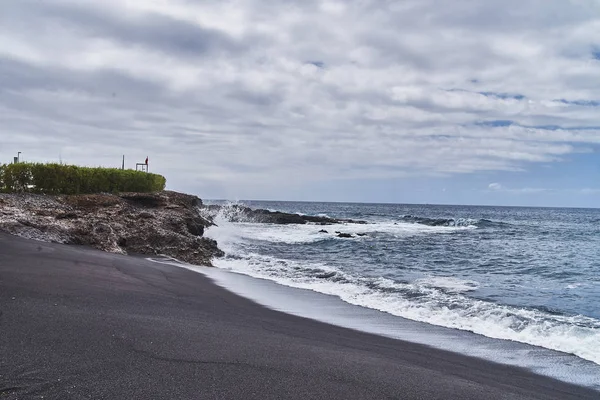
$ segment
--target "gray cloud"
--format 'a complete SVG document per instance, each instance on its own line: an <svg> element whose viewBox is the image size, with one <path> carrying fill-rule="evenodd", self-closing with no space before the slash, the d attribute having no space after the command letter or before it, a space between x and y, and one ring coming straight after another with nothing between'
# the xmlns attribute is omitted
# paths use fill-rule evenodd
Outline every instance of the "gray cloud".
<svg viewBox="0 0 600 400"><path fill-rule="evenodd" d="M8 160L13 152L23 151L28 159L43 161L58 159L91 165L119 163L120 155L126 153L131 161L151 156L152 168L166 174L172 187L225 195L228 188L239 188L239 194L249 197L299 183L344 179L368 179L525 170L531 163L554 163L574 153L586 152L600 141L597 107L600 90L600 62L593 57L597 44L590 40L600 34L600 8L592 0L458 1L452 4L439 0L391 2L371 1L222 1L93 1L57 0L51 1L7 0L0 16L0 135L2 157Z"/></svg>

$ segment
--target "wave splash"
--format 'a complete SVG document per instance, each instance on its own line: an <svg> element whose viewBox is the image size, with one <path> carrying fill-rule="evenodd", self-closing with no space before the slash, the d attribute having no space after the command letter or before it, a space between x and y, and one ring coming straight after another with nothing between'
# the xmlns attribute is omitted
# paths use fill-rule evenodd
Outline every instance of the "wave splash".
<svg viewBox="0 0 600 400"><path fill-rule="evenodd" d="M400 219L405 222L430 226L462 227L477 227L481 228L488 227L499 227L508 226L508 223L493 221L486 219L458 218L432 218L409 215L404 215Z"/></svg>

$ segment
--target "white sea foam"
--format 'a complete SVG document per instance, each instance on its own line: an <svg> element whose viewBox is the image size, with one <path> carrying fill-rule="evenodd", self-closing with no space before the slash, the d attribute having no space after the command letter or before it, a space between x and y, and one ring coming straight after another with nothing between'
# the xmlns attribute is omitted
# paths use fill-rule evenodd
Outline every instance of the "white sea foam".
<svg viewBox="0 0 600 400"><path fill-rule="evenodd" d="M343 224L338 224L325 226L311 225L271 225L265 230L265 224L253 223L237 223L235 235L240 239L247 239L271 242L287 243L292 244L309 243L338 238L336 232L353 233L353 227ZM318 232L324 228L328 233Z"/></svg>
<svg viewBox="0 0 600 400"><path fill-rule="evenodd" d="M315 215L317 216L327 218L334 218L329 215L325 213L319 213Z"/></svg>
<svg viewBox="0 0 600 400"><path fill-rule="evenodd" d="M540 311L501 305L470 298L463 295L438 289L425 280L421 282L416 281L408 284L395 282L385 278L373 279L352 276L328 266L319 264L305 265L298 263L255 254L247 254L244 258L215 260L217 267L259 278L268 279L287 286L312 290L321 293L336 296L349 303L381 311L408 319L446 327L469 331L492 338L516 341L576 355L584 359L600 364L600 321L582 316L568 316L554 315ZM453 289L468 289L470 285L453 283ZM331 279L320 278L327 272L336 272Z"/></svg>
<svg viewBox="0 0 600 400"><path fill-rule="evenodd" d="M278 243L287 243L291 244L310 243L332 239L345 240L338 237L336 232L352 234L357 240L366 240L374 235L385 234L391 235L397 238L429 234L449 234L460 230L475 229L474 227L438 227L406 223L383 222L363 224L342 223L323 226L310 224L300 225L281 225L246 222L232 224L226 219L229 217L220 215L215 218L218 228L212 228L210 232L217 241L235 242L242 240L254 240ZM319 232L323 229L327 232Z"/></svg>
<svg viewBox="0 0 600 400"><path fill-rule="evenodd" d="M582 286L584 286L584 284L582 283L572 283L574 284L570 284L566 286L566 289L574 289L578 288Z"/></svg>
<svg viewBox="0 0 600 400"><path fill-rule="evenodd" d="M429 276L429 277L415 280L415 283L420 285L443 289L447 292L454 293L462 293L476 290L479 286L479 284L472 280L468 280L460 279L455 277L437 276Z"/></svg>
<svg viewBox="0 0 600 400"><path fill-rule="evenodd" d="M215 260L216 267L259 278L268 279L287 286L306 289L338 297L348 303L382 311L396 316L440 326L469 331L492 338L516 341L576 355L600 365L600 321L589 317L556 315L541 311L510 306L471 298L463 294L477 288L477 282L456 279L452 277L432 276L407 283L396 282L385 278L372 278L352 275L324 264L310 264L279 259L274 257L247 252L238 245L245 240L263 240L277 242L298 243L322 240L318 231L322 227L308 225L280 226L246 223L231 224L222 219L217 221L219 228L211 228L208 232L231 257ZM377 224L351 227L364 232L381 232L387 229L402 234L429 234L464 228L433 227L411 224L381 223ZM333 231L340 227L325 227ZM343 225L344 231L348 232L348 225Z"/></svg>

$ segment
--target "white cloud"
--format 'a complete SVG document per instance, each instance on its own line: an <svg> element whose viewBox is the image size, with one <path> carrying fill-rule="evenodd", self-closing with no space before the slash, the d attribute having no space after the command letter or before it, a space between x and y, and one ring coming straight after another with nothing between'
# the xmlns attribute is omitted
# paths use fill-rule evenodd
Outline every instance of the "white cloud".
<svg viewBox="0 0 600 400"><path fill-rule="evenodd" d="M600 189L596 188L584 188L578 191L581 194L589 195L593 195L600 194Z"/></svg>
<svg viewBox="0 0 600 400"><path fill-rule="evenodd" d="M150 153L154 170L164 172L177 187L202 190L202 185L265 188L318 180L376 178L523 170L530 163L553 163L600 143L598 108L555 101L600 101L600 60L594 59L592 38L600 36L599 4L593 0L456 1L451 8L442 0L407 0L397 4L374 1L240 1L200 2L181 0L73 1L8 0L3 3L0 25L0 139L5 160L18 150L35 161L56 159L92 165L118 163L122 153L141 159Z"/></svg>
<svg viewBox="0 0 600 400"><path fill-rule="evenodd" d="M573 193L577 194L588 193L593 193L594 189L558 189L544 188L534 187L512 188L507 187L502 185L498 183L492 183L488 185L488 192L500 192L508 194L523 195L527 195L545 193Z"/></svg>

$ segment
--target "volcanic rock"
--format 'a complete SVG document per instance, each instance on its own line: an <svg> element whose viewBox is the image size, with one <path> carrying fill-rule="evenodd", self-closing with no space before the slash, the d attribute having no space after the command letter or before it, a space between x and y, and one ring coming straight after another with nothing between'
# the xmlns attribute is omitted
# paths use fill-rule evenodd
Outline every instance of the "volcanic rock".
<svg viewBox="0 0 600 400"><path fill-rule="evenodd" d="M327 279L332 277L336 275L336 272L327 272L329 273L325 273L317 275L316 278L323 279Z"/></svg>
<svg viewBox="0 0 600 400"><path fill-rule="evenodd" d="M59 243L86 245L102 250L121 254L132 253L151 255L166 255L188 263L200 265L211 265L211 258L224 255L214 240L204 237L205 229L214 224L198 212L203 203L198 197L170 191L164 191L157 193L126 193L118 195L108 194L57 196L26 194L0 194L0 230L28 238Z"/></svg>

